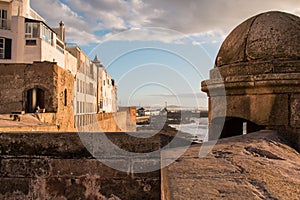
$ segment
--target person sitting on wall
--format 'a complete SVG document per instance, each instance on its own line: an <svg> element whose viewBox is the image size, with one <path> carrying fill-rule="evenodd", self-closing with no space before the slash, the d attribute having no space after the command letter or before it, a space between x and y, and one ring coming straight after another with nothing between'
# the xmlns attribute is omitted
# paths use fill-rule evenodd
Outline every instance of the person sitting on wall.
<svg viewBox="0 0 300 200"><path fill-rule="evenodd" d="M39 105L38 107L37 105L36 112L37 113L45 113L45 107L44 109L40 109Z"/></svg>
<svg viewBox="0 0 300 200"><path fill-rule="evenodd" d="M39 113L40 109L40 107L38 105L36 108L36 113Z"/></svg>

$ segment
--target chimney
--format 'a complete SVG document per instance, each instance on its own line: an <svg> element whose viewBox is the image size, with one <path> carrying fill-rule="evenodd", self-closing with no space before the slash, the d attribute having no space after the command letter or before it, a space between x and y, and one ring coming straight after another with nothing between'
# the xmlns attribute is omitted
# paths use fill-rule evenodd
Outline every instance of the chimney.
<svg viewBox="0 0 300 200"><path fill-rule="evenodd" d="M61 39L65 44L65 28L64 23L62 20L59 24L60 26L59 27L59 31Z"/></svg>

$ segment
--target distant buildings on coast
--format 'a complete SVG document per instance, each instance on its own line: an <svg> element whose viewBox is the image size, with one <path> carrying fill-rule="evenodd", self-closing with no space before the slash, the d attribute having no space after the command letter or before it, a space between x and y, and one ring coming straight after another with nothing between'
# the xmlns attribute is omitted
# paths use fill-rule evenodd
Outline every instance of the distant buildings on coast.
<svg viewBox="0 0 300 200"><path fill-rule="evenodd" d="M44 19L30 7L30 0L22 0L16 1L4 0L0 0L0 75L1 79L0 86L0 114L8 114L12 112L17 113L23 111L30 113L42 112L56 114L54 118L56 122L59 126L63 126L67 123L73 123L78 126L86 124L93 121L92 115L98 113L112 113L117 112L117 87L115 82L95 55L94 60L90 60L84 52L77 46L68 46L66 43L65 27L63 22L59 22L59 27L55 28L49 27ZM46 121L53 121L53 117L43 115ZM69 118L69 115L74 115L74 119L63 120L62 118Z"/></svg>

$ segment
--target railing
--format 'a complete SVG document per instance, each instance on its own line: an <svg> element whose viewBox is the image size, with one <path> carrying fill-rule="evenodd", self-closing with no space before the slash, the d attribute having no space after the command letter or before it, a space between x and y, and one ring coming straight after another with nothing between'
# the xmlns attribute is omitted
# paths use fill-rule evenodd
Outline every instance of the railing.
<svg viewBox="0 0 300 200"><path fill-rule="evenodd" d="M77 43L66 43L66 46L69 47L79 47Z"/></svg>
<svg viewBox="0 0 300 200"><path fill-rule="evenodd" d="M64 49L62 48L58 45L56 45L56 49L62 53L63 55L64 53Z"/></svg>
<svg viewBox="0 0 300 200"><path fill-rule="evenodd" d="M5 20L1 19L3 20L0 19L0 29L9 30L10 30L10 20Z"/></svg>

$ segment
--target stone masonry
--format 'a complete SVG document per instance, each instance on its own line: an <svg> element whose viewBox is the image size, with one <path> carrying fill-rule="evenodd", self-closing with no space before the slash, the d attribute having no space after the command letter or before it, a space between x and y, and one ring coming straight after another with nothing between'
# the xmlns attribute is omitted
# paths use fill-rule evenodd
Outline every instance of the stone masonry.
<svg viewBox="0 0 300 200"><path fill-rule="evenodd" d="M0 199L90 199L108 199L112 200L123 199L160 199L160 170L147 173L143 173L135 174L131 173L131 169L140 166L136 163L143 162L146 166L148 161L160 163L160 157L153 158L149 157L129 162L129 158L125 158L106 157L112 162L118 163L118 166L124 166L129 171L123 172L108 167L93 157L102 157L104 155L100 152L107 151L102 145L96 150L100 153L91 154L82 143L78 134L74 133L2 133L0 137ZM160 142L159 135L145 140L119 133L105 134L113 143L130 152L151 152L160 149ZM94 141L91 140L91 145L93 145ZM98 135L102 133L94 133Z"/></svg>
<svg viewBox="0 0 300 200"><path fill-rule="evenodd" d="M72 74L58 67L55 63L45 62L35 62L32 64L0 64L0 114L9 114L15 111L19 112L27 110L26 109L28 99L27 96L27 91L34 88L38 88L44 91L44 107L46 113L55 113L55 123L61 131L73 129L74 127L73 98L74 90L74 79Z"/></svg>
<svg viewBox="0 0 300 200"><path fill-rule="evenodd" d="M216 59L216 63L215 68L210 71L210 79L202 82L202 90L208 94L209 98L209 103L210 139L217 139L221 133L221 137L225 137L243 134L243 123L247 124L247 133L253 132L262 129L269 129L282 130L291 134L299 138L300 132L300 114L299 116L300 105L300 17L281 12L273 11L257 15L247 20L235 28L224 41Z"/></svg>

